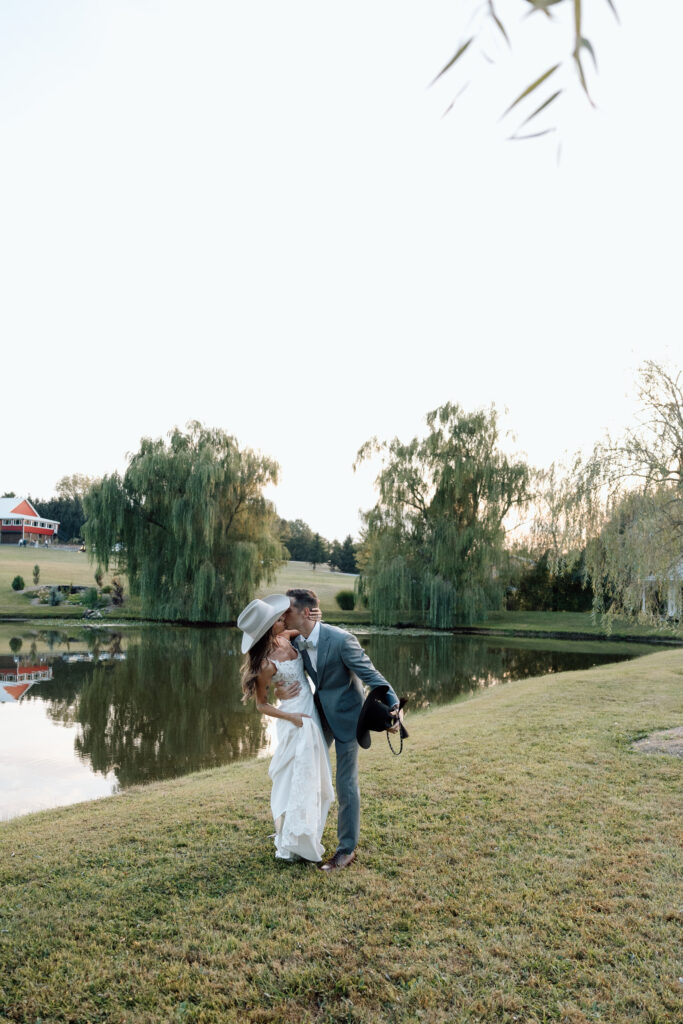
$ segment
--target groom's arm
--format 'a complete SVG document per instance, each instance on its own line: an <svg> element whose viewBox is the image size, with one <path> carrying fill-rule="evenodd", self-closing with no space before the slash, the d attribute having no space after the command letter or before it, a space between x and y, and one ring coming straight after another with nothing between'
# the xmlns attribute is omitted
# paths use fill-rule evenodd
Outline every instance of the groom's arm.
<svg viewBox="0 0 683 1024"><path fill-rule="evenodd" d="M353 634L347 634L343 639L340 653L342 661L347 668L358 676L361 680L372 688L381 685L389 686L389 691L386 695L384 701L390 708L399 705L399 700L392 687L376 668Z"/></svg>

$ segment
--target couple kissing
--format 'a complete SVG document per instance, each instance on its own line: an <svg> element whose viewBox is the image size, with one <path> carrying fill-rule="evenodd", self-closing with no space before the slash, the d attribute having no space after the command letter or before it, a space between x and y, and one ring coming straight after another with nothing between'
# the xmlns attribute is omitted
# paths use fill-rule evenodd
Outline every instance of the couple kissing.
<svg viewBox="0 0 683 1024"><path fill-rule="evenodd" d="M268 771L272 782L271 807L275 828L276 857L285 861L311 861L327 871L349 866L355 858L360 828L360 801L357 727L365 699L364 684L375 690L392 715L390 731L397 732L402 728L398 696L373 664L353 634L322 622L317 594L309 589L290 589L286 593L253 600L241 613L236 623L242 631L242 652L245 656L242 672L243 701L255 700L257 710L276 719L277 746ZM321 840L329 808L334 799L329 753L333 740L336 754L336 792L338 805L337 848L332 858L322 863L324 849Z"/></svg>

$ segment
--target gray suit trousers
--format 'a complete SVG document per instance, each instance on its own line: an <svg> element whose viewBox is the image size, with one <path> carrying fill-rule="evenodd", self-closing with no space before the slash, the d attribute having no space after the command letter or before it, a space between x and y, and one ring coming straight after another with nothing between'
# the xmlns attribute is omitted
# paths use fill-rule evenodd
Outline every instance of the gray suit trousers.
<svg viewBox="0 0 683 1024"><path fill-rule="evenodd" d="M335 785L338 805L337 812L337 833L338 837L337 852L352 853L358 844L360 829L360 794L358 764L359 745L355 737L346 742L335 739L321 713L321 722L328 748L335 742L336 770Z"/></svg>

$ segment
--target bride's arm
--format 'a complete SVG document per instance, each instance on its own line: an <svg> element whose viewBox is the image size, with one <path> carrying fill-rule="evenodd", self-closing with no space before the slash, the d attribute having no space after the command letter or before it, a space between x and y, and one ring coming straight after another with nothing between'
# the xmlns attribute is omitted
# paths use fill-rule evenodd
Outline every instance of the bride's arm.
<svg viewBox="0 0 683 1024"><path fill-rule="evenodd" d="M290 713L276 707L268 702L268 689L276 669L272 662L266 662L261 672L257 678L255 694L256 708L260 713L276 718L284 719L301 728L303 724L303 719L311 716L300 713Z"/></svg>

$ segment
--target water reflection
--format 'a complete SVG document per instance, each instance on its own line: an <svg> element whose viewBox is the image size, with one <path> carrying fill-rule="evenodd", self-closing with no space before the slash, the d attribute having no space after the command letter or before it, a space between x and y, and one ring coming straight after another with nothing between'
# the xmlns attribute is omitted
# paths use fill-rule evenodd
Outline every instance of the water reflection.
<svg viewBox="0 0 683 1024"><path fill-rule="evenodd" d="M91 787L80 797L60 790L60 773L72 776L74 763L103 779L114 780L115 788L166 778L260 754L268 747L267 720L239 700L240 636L236 630L164 627L36 629L1 626L0 631L0 686L8 696L0 708L0 774L21 771L17 749L26 753L26 786L38 757L44 769L51 755L44 740L41 752L33 750L37 711L55 727L74 731L70 767L64 763L64 743L54 744L61 751L52 766L53 792L40 806L50 806L93 795ZM629 658L650 649L631 645L513 640L400 631L371 631L360 634L361 643L400 695L409 697L411 709L452 701L477 689L519 678ZM3 736L13 738L11 766L2 761ZM22 811L3 808L0 786L0 818Z"/></svg>
<svg viewBox="0 0 683 1024"><path fill-rule="evenodd" d="M409 698L412 709L451 702L483 688L511 681L555 672L584 669L596 664L625 660L652 649L644 645L636 649L631 645L596 642L579 643L570 641L534 640L402 631L374 631L364 635L359 633L359 639L378 669L389 679L398 694Z"/></svg>

